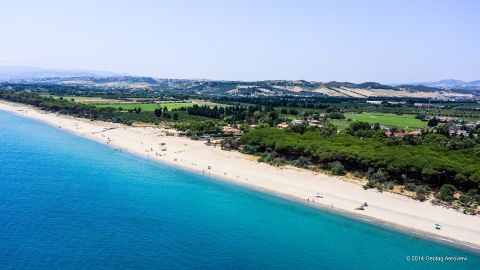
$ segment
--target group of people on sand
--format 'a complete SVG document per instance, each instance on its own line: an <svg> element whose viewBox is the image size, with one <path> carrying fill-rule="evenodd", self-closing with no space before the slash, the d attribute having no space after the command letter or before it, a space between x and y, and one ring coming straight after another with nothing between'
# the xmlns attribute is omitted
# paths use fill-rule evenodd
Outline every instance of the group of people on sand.
<svg viewBox="0 0 480 270"><path fill-rule="evenodd" d="M312 198L311 202L314 203L315 202L315 198L324 198L321 194L317 192L315 196ZM307 202L310 202L310 198L307 198Z"/></svg>
<svg viewBox="0 0 480 270"><path fill-rule="evenodd" d="M356 210L365 210L365 207L369 207L368 206L367 202L365 202L363 203L358 207L354 209Z"/></svg>

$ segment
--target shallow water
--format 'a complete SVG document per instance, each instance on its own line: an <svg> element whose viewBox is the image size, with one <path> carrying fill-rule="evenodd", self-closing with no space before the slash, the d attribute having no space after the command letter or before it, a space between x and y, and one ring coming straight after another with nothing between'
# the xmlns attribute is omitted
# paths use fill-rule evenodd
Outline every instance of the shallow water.
<svg viewBox="0 0 480 270"><path fill-rule="evenodd" d="M0 111L0 269L299 269L454 269L480 269L480 256L469 252L321 211L288 201L214 180L207 177L149 161L76 136L38 122ZM466 257L468 262L447 262L407 261L406 256L450 256Z"/></svg>

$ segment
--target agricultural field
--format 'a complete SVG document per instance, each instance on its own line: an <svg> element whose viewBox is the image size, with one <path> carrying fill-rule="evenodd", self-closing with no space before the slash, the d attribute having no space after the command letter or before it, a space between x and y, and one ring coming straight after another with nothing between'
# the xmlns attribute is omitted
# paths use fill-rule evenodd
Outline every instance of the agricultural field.
<svg viewBox="0 0 480 270"><path fill-rule="evenodd" d="M338 126L339 129L345 129L349 124L348 118L354 121L360 121L372 123L378 123L381 125L389 126L393 126L397 127L401 129L410 130L424 128L427 126L427 122L416 119L414 115L405 114L405 115L388 114L378 113L363 113L359 114L353 113L344 113L346 119L338 120L331 120L331 123Z"/></svg>
<svg viewBox="0 0 480 270"><path fill-rule="evenodd" d="M155 109L167 107L168 110L179 109L177 108L184 107L189 107L193 106L193 102L163 102L159 103L112 103L100 104L96 104L96 107L101 108L111 107L126 110L131 110L135 108L139 108L143 111L154 111Z"/></svg>
<svg viewBox="0 0 480 270"><path fill-rule="evenodd" d="M158 108L164 108L165 106L170 110L177 109L181 107L190 107L194 104L205 105L213 106L217 104L211 102L198 100L192 101L180 102L170 101L166 101L152 102L151 98L147 101L144 99L133 98L131 99L112 99L100 97L71 96L62 96L62 98L68 100L72 100L75 102L94 105L99 108L113 107L114 108L121 108L125 110L130 110L136 108L141 108L142 111L153 111ZM61 96L52 96L59 99ZM48 94L43 96L49 96Z"/></svg>
<svg viewBox="0 0 480 270"><path fill-rule="evenodd" d="M63 99L69 100L69 101L73 99L73 101L81 103L90 104L94 104L113 103L124 103L128 102L128 101L99 97L94 97L74 96L62 96ZM60 97L61 96L51 96L53 97L59 99ZM41 95L44 96L50 96L52 95Z"/></svg>

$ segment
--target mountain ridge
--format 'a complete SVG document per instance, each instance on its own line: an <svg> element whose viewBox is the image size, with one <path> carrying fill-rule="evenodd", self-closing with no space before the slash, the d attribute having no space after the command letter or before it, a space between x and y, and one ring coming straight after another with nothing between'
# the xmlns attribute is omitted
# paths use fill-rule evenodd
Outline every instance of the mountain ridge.
<svg viewBox="0 0 480 270"><path fill-rule="evenodd" d="M47 69L31 67L18 67L0 66L0 81L7 83L69 85L90 88L144 90L214 95L265 96L292 95L305 96L326 96L359 98L392 97L411 97L441 99L475 99L480 97L480 80L468 82L452 79L448 79L432 82L390 85L373 82L352 83L348 82L330 81L324 82L301 80L267 80L255 81L191 79L174 79L156 78L148 76L135 76L104 71Z"/></svg>

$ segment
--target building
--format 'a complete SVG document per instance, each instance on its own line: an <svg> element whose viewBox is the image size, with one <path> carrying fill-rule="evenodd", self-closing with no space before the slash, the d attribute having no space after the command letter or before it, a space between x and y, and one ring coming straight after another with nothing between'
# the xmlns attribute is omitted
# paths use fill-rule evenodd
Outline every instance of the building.
<svg viewBox="0 0 480 270"><path fill-rule="evenodd" d="M289 124L294 125L301 125L305 123L305 122L304 120L296 119L294 120Z"/></svg>
<svg viewBox="0 0 480 270"><path fill-rule="evenodd" d="M394 132L396 133L389 132L385 132L385 135L388 137L393 137L402 138L406 136L411 136L415 138L421 136L421 131L413 131L409 132Z"/></svg>
<svg viewBox="0 0 480 270"><path fill-rule="evenodd" d="M384 102L382 101L377 101L371 100L373 101L367 100L366 102L367 104L380 105Z"/></svg>
<svg viewBox="0 0 480 270"><path fill-rule="evenodd" d="M235 136L239 136L242 135L243 132L240 130L236 128L228 126L224 126L222 129L223 132L231 134Z"/></svg>
<svg viewBox="0 0 480 270"><path fill-rule="evenodd" d="M318 120L313 119L309 119L311 120L308 120L308 124L311 126L321 126L321 124L322 122Z"/></svg>
<svg viewBox="0 0 480 270"><path fill-rule="evenodd" d="M280 123L276 126L281 129L285 129L289 127L290 126L286 123Z"/></svg>
<svg viewBox="0 0 480 270"><path fill-rule="evenodd" d="M442 108L445 106L441 105L432 103L414 103L413 105L416 107L429 107Z"/></svg>

